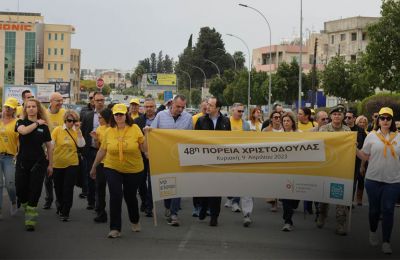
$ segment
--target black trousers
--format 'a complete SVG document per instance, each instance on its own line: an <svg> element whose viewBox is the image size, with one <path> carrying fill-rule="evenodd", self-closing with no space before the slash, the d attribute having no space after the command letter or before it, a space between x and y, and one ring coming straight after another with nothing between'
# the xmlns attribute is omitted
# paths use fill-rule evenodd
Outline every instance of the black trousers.
<svg viewBox="0 0 400 260"><path fill-rule="evenodd" d="M98 150L94 148L90 147L91 148L86 148L85 151L84 155L86 163L86 176L85 176L87 180L87 197L88 205L96 206L95 205L95 199L96 187L95 180L90 177L90 172Z"/></svg>
<svg viewBox="0 0 400 260"><path fill-rule="evenodd" d="M298 209L297 208L299 204L299 200L294 200L282 199L283 209L283 215L284 223L287 224L293 225L292 217L294 212L294 209Z"/></svg>
<svg viewBox="0 0 400 260"><path fill-rule="evenodd" d="M16 192L18 200L21 204L26 204L31 207L37 207L37 205L41 195L43 184L44 179L47 172L48 161L44 159L40 161L41 162L24 160L24 161L17 160L16 165Z"/></svg>
<svg viewBox="0 0 400 260"><path fill-rule="evenodd" d="M70 166L66 168L54 168L53 173L54 184L56 197L57 201L57 208L61 214L61 215L65 216L69 216L70 210L72 206L73 202L73 193L79 167L80 166Z"/></svg>
<svg viewBox="0 0 400 260"><path fill-rule="evenodd" d="M210 214L211 218L218 218L219 214L220 214L221 204L221 197L198 197L199 201L200 201L201 207L200 215L204 215L208 208L210 209Z"/></svg>
<svg viewBox="0 0 400 260"><path fill-rule="evenodd" d="M106 179L104 171L104 164L102 163L97 166L96 171L96 177L95 181L96 187L96 198L95 209L98 216L102 215L107 214L105 209L106 207L106 185L107 187Z"/></svg>
<svg viewBox="0 0 400 260"><path fill-rule="evenodd" d="M46 204L47 204L51 205L54 199L53 190L53 176L49 176L46 174L44 179L44 183L46 195L45 200Z"/></svg>

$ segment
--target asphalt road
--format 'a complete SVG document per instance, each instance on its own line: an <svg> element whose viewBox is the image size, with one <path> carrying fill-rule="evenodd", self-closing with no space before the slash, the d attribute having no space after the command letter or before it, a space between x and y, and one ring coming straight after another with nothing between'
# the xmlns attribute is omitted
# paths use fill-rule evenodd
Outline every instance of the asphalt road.
<svg viewBox="0 0 400 260"><path fill-rule="evenodd" d="M252 225L248 228L242 227L242 215L226 208L222 209L218 227L210 227L207 222L201 222L191 216L192 210L191 198L183 199L180 217L181 227L170 227L164 219L163 203L157 202L158 227L153 226L153 218L147 218L141 213L142 232L132 233L125 206L123 203L123 225L122 236L117 239L106 239L109 229L108 224L97 224L93 222L94 212L85 209L86 201L78 198L76 189L70 222L60 222L55 213L55 209L45 210L40 209L39 223L35 232L25 232L22 211L18 212L17 216L11 217L8 211L9 206L7 196L4 196L3 211L3 219L0 223L0 259L14 259L18 258L33 259L336 259L343 258L374 259L381 258L400 259L400 225L399 208L396 209L395 224L392 239L393 254L389 257L382 254L379 247L370 247L368 241L368 227L367 206L357 207L352 213L351 233L344 237L335 235L335 219L332 207L326 227L320 230L315 227L314 216L304 216L301 207L294 215L295 230L291 232L282 232L282 207L275 213L269 211L269 205L262 199L256 199ZM40 206L42 205L44 196L42 196Z"/></svg>

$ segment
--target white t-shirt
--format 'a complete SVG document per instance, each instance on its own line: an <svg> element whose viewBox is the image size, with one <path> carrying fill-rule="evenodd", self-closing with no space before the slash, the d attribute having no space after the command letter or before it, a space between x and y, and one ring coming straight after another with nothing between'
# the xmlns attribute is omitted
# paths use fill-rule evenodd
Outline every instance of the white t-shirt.
<svg viewBox="0 0 400 260"><path fill-rule="evenodd" d="M389 148L385 146L383 142L379 138L376 134L381 134L380 129L376 132L370 132L367 136L364 143L362 150L366 154L370 155L369 162L366 174L366 178L371 180L388 183L400 183L400 162L399 158L400 152L400 136L398 133L395 137L392 142L395 149L395 157L393 157ZM390 137L388 133L385 137L388 141ZM384 149L386 149L386 157L384 157Z"/></svg>

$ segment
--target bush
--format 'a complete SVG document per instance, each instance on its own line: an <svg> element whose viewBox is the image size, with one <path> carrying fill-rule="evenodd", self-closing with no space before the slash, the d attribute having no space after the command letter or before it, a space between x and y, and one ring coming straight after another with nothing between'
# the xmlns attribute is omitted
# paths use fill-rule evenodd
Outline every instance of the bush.
<svg viewBox="0 0 400 260"><path fill-rule="evenodd" d="M394 119L397 120L395 121L400 120L400 94L379 93L379 94L374 95L364 99L358 106L358 113L359 115L363 114L364 115L368 117L366 118L371 118L372 114L379 111L381 107L389 107L393 109L394 115Z"/></svg>

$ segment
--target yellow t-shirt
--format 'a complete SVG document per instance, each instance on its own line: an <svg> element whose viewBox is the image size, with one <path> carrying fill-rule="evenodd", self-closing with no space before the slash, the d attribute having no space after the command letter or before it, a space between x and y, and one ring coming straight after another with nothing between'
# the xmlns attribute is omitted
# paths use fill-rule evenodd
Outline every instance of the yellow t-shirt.
<svg viewBox="0 0 400 260"><path fill-rule="evenodd" d="M16 112L16 117L18 118L22 118L23 110L23 106L21 105L17 107Z"/></svg>
<svg viewBox="0 0 400 260"><path fill-rule="evenodd" d="M103 139L106 131L108 128L108 126L106 125L103 125L99 126L96 130L97 137L98 139L99 145L101 145ZM104 163L104 159L103 159L101 163Z"/></svg>
<svg viewBox="0 0 400 260"><path fill-rule="evenodd" d="M239 120L234 119L231 115L230 119L231 127L232 132L233 131L242 131L243 129L243 123L242 119L237 119Z"/></svg>
<svg viewBox="0 0 400 260"><path fill-rule="evenodd" d="M1 119L0 124L0 152L2 153L6 153L14 155L17 153L18 139L18 134L19 133L15 132L16 119L13 119L13 120L6 124L5 125Z"/></svg>
<svg viewBox="0 0 400 260"><path fill-rule="evenodd" d="M143 161L139 145L144 142L144 137L142 132L138 126L135 124L130 127L126 126L124 130L118 130L117 127L109 127L105 132L104 138L102 138L101 149L107 150L104 162L104 167L110 168L117 171L121 173L126 173L130 174L135 173L140 173L144 168ZM123 140L122 141L123 149L123 156L122 161L120 161L119 148L119 139Z"/></svg>
<svg viewBox="0 0 400 260"><path fill-rule="evenodd" d="M53 162L53 168L65 168L69 166L77 165L79 164L76 146L70 135L68 134L66 129L62 126L58 126L52 131L51 138L54 143ZM78 138L76 130L69 130L69 132L73 137L76 143Z"/></svg>
<svg viewBox="0 0 400 260"><path fill-rule="evenodd" d="M132 120L133 120L139 117L139 113L133 114L132 112L131 115Z"/></svg>
<svg viewBox="0 0 400 260"><path fill-rule="evenodd" d="M66 109L62 108L57 112L59 113L53 114L48 110L47 111L49 122L49 130L51 131L58 126L63 126L64 124L64 118L65 110Z"/></svg>
<svg viewBox="0 0 400 260"><path fill-rule="evenodd" d="M298 129L304 132L305 131L307 131L313 128L314 127L318 126L319 125L315 122L311 122L310 120L307 124L301 123L299 120L298 125Z"/></svg>
<svg viewBox="0 0 400 260"><path fill-rule="evenodd" d="M193 128L194 129L198 119L203 116L204 116L204 113L201 112L197 114L192 116Z"/></svg>

